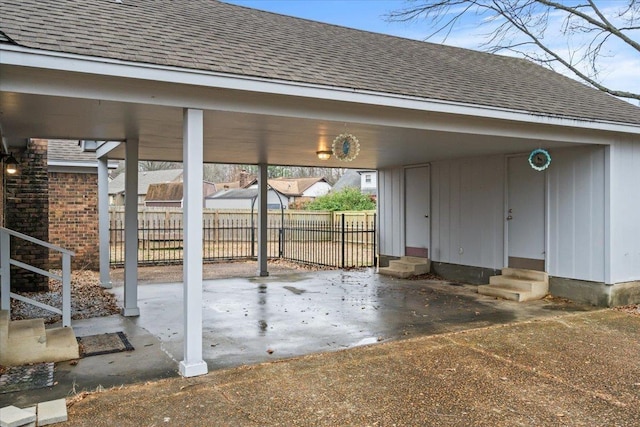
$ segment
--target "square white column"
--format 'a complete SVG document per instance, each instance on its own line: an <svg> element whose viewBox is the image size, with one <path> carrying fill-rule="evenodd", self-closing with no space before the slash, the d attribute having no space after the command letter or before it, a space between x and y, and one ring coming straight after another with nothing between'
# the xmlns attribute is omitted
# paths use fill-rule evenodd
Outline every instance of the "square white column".
<svg viewBox="0 0 640 427"><path fill-rule="evenodd" d="M180 361L179 372L185 377L190 377L207 374L208 370L207 365L202 356L202 290L203 246L202 242L203 230L203 110L185 109L183 123L183 164L184 168L183 179L184 256L183 267L183 286L184 298L183 305L184 327L184 360Z"/></svg>
<svg viewBox="0 0 640 427"><path fill-rule="evenodd" d="M138 140L127 140L125 144L125 253L124 289L124 303L123 316L140 316L137 297L138 275Z"/></svg>
<svg viewBox="0 0 640 427"><path fill-rule="evenodd" d="M258 213L259 217L258 226L258 275L264 277L268 276L268 256L267 252L268 224L268 212L267 208L268 188L268 173L268 164L259 164L259 174L258 185L259 189L258 196Z"/></svg>
<svg viewBox="0 0 640 427"><path fill-rule="evenodd" d="M109 211L108 188L108 157L104 156L97 159L98 161L98 204L99 226L99 261L100 283L103 288L112 288L112 283L110 279L110 268L109 264L110 258L109 237Z"/></svg>

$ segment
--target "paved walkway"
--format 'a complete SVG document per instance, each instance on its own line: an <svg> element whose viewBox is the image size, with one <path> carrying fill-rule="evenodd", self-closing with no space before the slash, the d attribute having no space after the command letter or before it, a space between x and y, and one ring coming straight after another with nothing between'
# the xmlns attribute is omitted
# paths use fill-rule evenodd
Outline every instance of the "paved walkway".
<svg viewBox="0 0 640 427"><path fill-rule="evenodd" d="M640 426L640 317L608 310L565 315L558 317L379 344L336 352L305 356L284 361L216 371L200 378L186 379L176 378L95 393L77 401L69 408L69 426L198 426L227 425L255 426L276 425L289 426L302 425L529 426Z"/></svg>

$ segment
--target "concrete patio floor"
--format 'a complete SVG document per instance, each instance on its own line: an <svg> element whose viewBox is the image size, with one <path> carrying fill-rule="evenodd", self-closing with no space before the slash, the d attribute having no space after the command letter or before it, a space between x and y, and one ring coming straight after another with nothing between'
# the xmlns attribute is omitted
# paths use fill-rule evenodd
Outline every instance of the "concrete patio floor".
<svg viewBox="0 0 640 427"><path fill-rule="evenodd" d="M252 278L236 278L205 281L203 296L203 342L204 358L211 371L323 352L332 352L375 343L461 331L495 325L554 317L564 313L595 310L591 307L555 299L521 303L499 300L477 294L475 286L428 280L402 280L379 275L370 270L303 272ZM0 395L0 405L11 404L22 407L34 402L72 396L77 393L177 376L177 362L182 359L183 334L182 327L182 283L142 284L138 289L140 317L126 318L115 316L74 321L73 326L78 336L109 332L124 331L136 351L89 357L79 360L76 364L68 362L56 364L55 387ZM117 287L113 291L121 301L124 288Z"/></svg>

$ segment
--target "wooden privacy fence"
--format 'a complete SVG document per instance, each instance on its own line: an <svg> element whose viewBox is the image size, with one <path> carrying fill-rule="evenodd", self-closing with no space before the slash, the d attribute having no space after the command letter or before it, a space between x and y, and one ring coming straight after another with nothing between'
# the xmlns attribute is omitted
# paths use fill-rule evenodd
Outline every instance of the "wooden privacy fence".
<svg viewBox="0 0 640 427"><path fill-rule="evenodd" d="M375 211L328 212L320 211L275 211L269 211L267 233L267 257L278 258L309 264L336 267L366 267L375 265L376 247L376 220ZM257 255L257 214L247 210L205 210L203 218L203 258L206 263L225 260L254 259ZM138 263L142 265L156 265L181 263L183 254L183 235L182 212L180 208L147 208L138 213ZM120 208L111 210L110 233L111 266L120 266L124 264L124 210Z"/></svg>

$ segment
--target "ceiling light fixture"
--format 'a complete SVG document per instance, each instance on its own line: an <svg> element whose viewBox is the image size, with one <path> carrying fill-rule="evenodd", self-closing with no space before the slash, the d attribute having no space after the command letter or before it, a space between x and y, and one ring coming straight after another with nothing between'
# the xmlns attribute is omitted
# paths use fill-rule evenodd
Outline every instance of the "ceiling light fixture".
<svg viewBox="0 0 640 427"><path fill-rule="evenodd" d="M316 152L318 159L325 161L330 159L331 155L332 155L332 151L328 150L321 150Z"/></svg>

